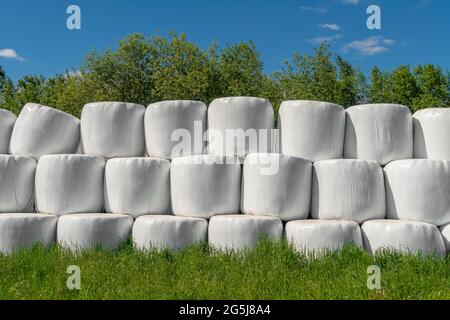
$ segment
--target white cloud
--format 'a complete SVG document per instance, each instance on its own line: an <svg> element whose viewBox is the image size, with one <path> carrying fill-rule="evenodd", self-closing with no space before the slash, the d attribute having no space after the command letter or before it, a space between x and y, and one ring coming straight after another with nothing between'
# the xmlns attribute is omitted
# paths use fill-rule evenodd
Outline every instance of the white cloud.
<svg viewBox="0 0 450 320"><path fill-rule="evenodd" d="M335 31L341 30L341 27L339 25L335 24L319 24L319 26L320 28L327 29Z"/></svg>
<svg viewBox="0 0 450 320"><path fill-rule="evenodd" d="M324 7L319 7L303 6L299 6L299 9L302 11L312 11L314 12L323 14L327 12L328 10L328 8Z"/></svg>
<svg viewBox="0 0 450 320"><path fill-rule="evenodd" d="M334 41L337 40L343 36L340 34L338 34L334 36L323 36L310 39L308 41L313 44L317 45L322 43L326 41L326 42L330 42L329 43Z"/></svg>
<svg viewBox="0 0 450 320"><path fill-rule="evenodd" d="M357 5L359 2L359 0L341 0L342 2L342 3L346 4Z"/></svg>
<svg viewBox="0 0 450 320"><path fill-rule="evenodd" d="M17 60L20 61L25 61L23 58L18 55L14 49L6 48L4 49L0 49L0 57Z"/></svg>
<svg viewBox="0 0 450 320"><path fill-rule="evenodd" d="M383 53L389 51L389 46L396 44L395 40L383 38L382 36L373 36L363 40L356 40L347 44L342 48L344 52L355 51L361 54L366 55L374 55Z"/></svg>

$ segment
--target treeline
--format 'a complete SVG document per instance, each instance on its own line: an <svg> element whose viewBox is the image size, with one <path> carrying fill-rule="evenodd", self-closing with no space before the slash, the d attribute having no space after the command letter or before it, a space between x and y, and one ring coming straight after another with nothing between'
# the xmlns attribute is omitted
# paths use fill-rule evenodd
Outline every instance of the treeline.
<svg viewBox="0 0 450 320"><path fill-rule="evenodd" d="M26 102L36 102L54 107L79 117L84 104L93 101L118 101L133 102L145 105L157 101L173 99L190 99L203 101L207 104L217 97L232 96L256 96L268 98L277 110L282 100L293 99L307 99L334 102L345 107L365 103L397 103L409 106L412 111L430 107L450 107L450 74L438 66L430 64L413 67L401 65L391 72L383 72L374 66L369 79L356 67L351 65L341 57L332 54L326 42L319 46L312 55L295 53L293 57L285 62L280 71L267 75L263 71L263 64L255 46L251 41L226 46L220 50L215 42L206 51L188 41L185 35L172 34L167 37L157 36L146 37L140 34L133 34L120 41L117 49L89 53L78 70L69 70L65 73L49 78L33 75L26 76L14 83L8 77L0 65L0 107L18 113Z"/></svg>

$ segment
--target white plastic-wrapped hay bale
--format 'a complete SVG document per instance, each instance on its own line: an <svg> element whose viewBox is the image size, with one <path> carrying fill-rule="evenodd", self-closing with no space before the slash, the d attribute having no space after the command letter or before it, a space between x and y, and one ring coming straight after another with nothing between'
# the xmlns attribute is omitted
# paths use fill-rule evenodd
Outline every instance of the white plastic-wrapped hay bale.
<svg viewBox="0 0 450 320"><path fill-rule="evenodd" d="M390 104L374 104L370 105L360 105L346 109L347 115L344 154L344 158L367 160L375 160L381 165L385 165L394 160L409 159L413 157L413 130L412 117L408 107L400 105Z"/></svg>
<svg viewBox="0 0 450 320"><path fill-rule="evenodd" d="M133 241L138 249L149 250L153 249L162 250L164 249L179 250L191 245L207 241L208 222L204 219L200 218L172 216L142 216L135 220L133 227Z"/></svg>
<svg viewBox="0 0 450 320"><path fill-rule="evenodd" d="M208 237L209 244L215 248L225 250L236 250L251 249L256 246L261 237L265 237L274 240L280 240L283 234L283 224L279 218L266 216L236 215L225 215L221 216L215 216L211 218L209 222Z"/></svg>
<svg viewBox="0 0 450 320"><path fill-rule="evenodd" d="M447 252L450 252L450 224L448 224L446 225L441 227L440 230L444 240L444 242L446 246Z"/></svg>
<svg viewBox="0 0 450 320"><path fill-rule="evenodd" d="M61 215L73 213L96 212L102 212L103 208L103 197L105 160L99 157L84 155L50 155L41 157L37 165L35 183L35 193L36 199L35 203L37 212Z"/></svg>
<svg viewBox="0 0 450 320"><path fill-rule="evenodd" d="M144 156L145 152L144 123L144 119L145 107L137 104L118 102L100 102L96 103L89 103L84 106L81 117L81 133L84 153L108 158L119 157L135 157Z"/></svg>
<svg viewBox="0 0 450 320"><path fill-rule="evenodd" d="M415 254L444 256L446 252L444 241L438 228L431 224L420 222L416 222L393 220L375 220L365 222L362 226L362 232L365 249L373 254L380 250L392 250L410 254Z"/></svg>
<svg viewBox="0 0 450 320"><path fill-rule="evenodd" d="M209 218L214 215L240 213L241 167L236 158L208 155L195 156L183 157L173 159L171 165L171 196L172 210L175 215L205 218Z"/></svg>
<svg viewBox="0 0 450 320"><path fill-rule="evenodd" d="M53 215L26 213L7 213L5 214L0 214L0 253L8 254L20 248L26 248L38 244L42 245L47 248L51 246L56 241L56 232L58 217Z"/></svg>
<svg viewBox="0 0 450 320"><path fill-rule="evenodd" d="M11 136L14 125L17 118L15 114L8 110L0 109L0 154L8 154Z"/></svg>
<svg viewBox="0 0 450 320"><path fill-rule="evenodd" d="M241 212L247 214L262 215L266 215L278 217L284 221L305 219L309 216L311 197L311 187L312 165L310 161L300 158L278 154L249 154L245 160L243 171L241 198Z"/></svg>
<svg viewBox="0 0 450 320"><path fill-rule="evenodd" d="M344 246L352 244L361 247L363 246L362 236L359 224L353 221L314 220L289 221L285 227L285 234L288 241L297 251L307 254L319 254L328 251L334 251L342 249Z"/></svg>
<svg viewBox="0 0 450 320"><path fill-rule="evenodd" d="M313 161L342 158L344 145L345 123L345 112L342 106L330 103L314 101L300 100L298 101L286 101L281 104L279 112L279 120L278 124L280 131L281 149L281 153L293 156L301 157Z"/></svg>
<svg viewBox="0 0 450 320"><path fill-rule="evenodd" d="M118 158L108 160L105 169L105 207L107 212L116 213L129 214L136 218L141 215L150 214L168 214L170 211L170 161L164 159L152 158Z"/></svg>
<svg viewBox="0 0 450 320"><path fill-rule="evenodd" d="M414 158L436 160L450 160L450 109L446 108L432 108L428 109L424 109L417 112L413 115L414 131Z"/></svg>
<svg viewBox="0 0 450 320"><path fill-rule="evenodd" d="M63 247L75 251L93 248L97 246L109 249L115 249L120 244L126 241L130 235L133 224L133 219L131 216L118 214L106 214L87 213L83 214L72 214L59 217L57 232L57 242Z"/></svg>
<svg viewBox="0 0 450 320"><path fill-rule="evenodd" d="M274 128L274 112L271 103L266 99L251 97L229 97L214 100L210 105L208 111L208 153L218 155L235 155L243 159L248 153L267 152L272 152L273 145L272 138L272 132Z"/></svg>
<svg viewBox="0 0 450 320"><path fill-rule="evenodd" d="M426 222L440 226L450 223L450 162L446 161L438 161L419 159L414 160L404 160L391 163L384 168L386 183L387 211L387 217L391 219L409 220Z"/></svg>
<svg viewBox="0 0 450 320"><path fill-rule="evenodd" d="M361 223L367 220L376 219L383 219L386 215L385 190L383 172L380 166L375 161L352 160L342 159L340 160L328 160L316 162L313 168L312 197L311 214L314 219L337 220L355 221Z"/></svg>
<svg viewBox="0 0 450 320"><path fill-rule="evenodd" d="M151 157L156 157L170 159L181 156L201 155L206 146L203 136L206 130L207 120L207 110L206 106L203 102L184 100L179 100L175 101L164 101L155 103L148 106L145 113L145 135L147 154Z"/></svg>
<svg viewBox="0 0 450 320"><path fill-rule="evenodd" d="M38 159L41 155L56 154L68 154L75 153L79 144L80 138L80 120L64 112L42 105L32 103L28 103L23 108L16 121L11 135L10 150L11 154L18 155L29 156Z"/></svg>
<svg viewBox="0 0 450 320"><path fill-rule="evenodd" d="M34 212L34 184L36 167L36 163L34 159L27 157L7 155L0 155L0 213L17 213L26 212L24 213Z"/></svg>

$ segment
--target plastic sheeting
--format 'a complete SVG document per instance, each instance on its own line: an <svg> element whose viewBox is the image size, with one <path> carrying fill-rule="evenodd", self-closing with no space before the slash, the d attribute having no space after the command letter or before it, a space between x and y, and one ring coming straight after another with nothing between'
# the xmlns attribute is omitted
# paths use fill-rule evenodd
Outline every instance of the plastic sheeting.
<svg viewBox="0 0 450 320"><path fill-rule="evenodd" d="M362 233L366 250L373 254L380 250L392 250L414 254L420 253L424 255L431 255L444 256L446 253L445 245L438 228L434 225L420 222L411 222L395 220L375 220L366 222L362 226Z"/></svg>
<svg viewBox="0 0 450 320"><path fill-rule="evenodd" d="M181 156L201 155L206 146L206 142L203 138L207 123L207 110L206 105L202 102L196 101L179 100L175 101L165 101L152 104L147 107L145 114L145 133L147 153L150 157L156 157L170 159Z"/></svg>
<svg viewBox="0 0 450 320"><path fill-rule="evenodd" d="M29 156L38 159L41 155L56 154L68 154L75 153L80 141L80 120L64 112L42 105L29 103L24 106L15 123L11 137L10 150L11 154L18 155Z"/></svg>
<svg viewBox="0 0 450 320"><path fill-rule="evenodd" d="M435 160L450 160L450 109L446 108L431 108L429 109L424 109L417 112L413 115L414 129L414 158L419 158Z"/></svg>
<svg viewBox="0 0 450 320"><path fill-rule="evenodd" d="M133 228L133 240L137 248L147 250L154 248L161 250L168 248L174 250L179 250L196 243L207 242L208 221L200 218L169 216L140 216L135 222Z"/></svg>
<svg viewBox="0 0 450 320"><path fill-rule="evenodd" d="M81 117L81 133L84 153L108 158L117 157L135 157L144 156L145 152L144 123L144 119L145 107L137 104L118 102L99 102L86 104L83 109Z"/></svg>
<svg viewBox="0 0 450 320"><path fill-rule="evenodd" d="M343 160L328 160L316 162L313 169L312 207L311 211L313 219L339 220L354 221L361 223L367 220L385 218L386 213L385 190L383 172L380 166L375 161L349 160Z"/></svg>
<svg viewBox="0 0 450 320"><path fill-rule="evenodd" d="M440 229L441 232L446 246L447 252L450 252L450 224L443 226Z"/></svg>
<svg viewBox="0 0 450 320"><path fill-rule="evenodd" d="M121 243L127 240L131 232L133 224L133 219L131 216L118 214L104 214L87 213L83 214L72 214L59 217L57 232L57 242L63 247L74 251L93 248L99 246L109 249L115 249Z"/></svg>
<svg viewBox="0 0 450 320"><path fill-rule="evenodd" d="M229 97L214 100L210 105L208 111L208 153L218 155L236 155L242 159L249 153L264 152L272 152L273 145L272 138L272 129L274 129L274 112L271 103L266 99L250 97Z"/></svg>
<svg viewBox="0 0 450 320"><path fill-rule="evenodd" d="M34 211L34 184L36 167L36 163L34 159L20 156L0 155L0 213L17 213L24 212L28 213Z"/></svg>
<svg viewBox="0 0 450 320"><path fill-rule="evenodd" d="M36 209L38 212L54 214L60 215L73 213L96 212L103 212L103 197L105 160L97 157L85 155L49 155L47 156L42 156L37 166L35 183Z"/></svg>
<svg viewBox="0 0 450 320"><path fill-rule="evenodd" d="M16 115L8 110L0 109L0 154L8 154L9 152L9 148L11 136L14 125L15 122L17 118Z"/></svg>
<svg viewBox="0 0 450 320"><path fill-rule="evenodd" d="M10 213L8 214L0 214L0 253L6 254L11 253L17 249L29 247L37 243L39 243L48 248L55 242L56 238L57 216L44 214L22 213Z"/></svg>
<svg viewBox="0 0 450 320"><path fill-rule="evenodd" d="M281 153L294 156L300 157L314 161L342 158L344 145L345 123L345 112L343 107L332 103L313 101L301 100L299 101L286 101L281 104L279 112L279 120L278 125L280 129L281 143Z"/></svg>
<svg viewBox="0 0 450 320"><path fill-rule="evenodd" d="M439 226L450 223L450 162L444 161L418 160L404 160L394 162L385 167L387 207L387 217L393 219L407 220L427 222Z"/></svg>
<svg viewBox="0 0 450 320"><path fill-rule="evenodd" d="M248 214L276 216L284 221L305 219L309 216L311 197L311 187L312 165L310 161L300 158L277 154L251 154L247 156L244 164L241 197L241 212Z"/></svg>
<svg viewBox="0 0 450 320"><path fill-rule="evenodd" d="M152 158L115 158L107 161L105 172L105 207L107 212L117 213L130 214L135 218L141 215L148 214L168 214L170 211L170 161L162 159Z"/></svg>
<svg viewBox="0 0 450 320"><path fill-rule="evenodd" d="M413 127L411 114L407 106L391 104L374 104L372 105L363 105L351 107L346 110L347 114L344 156L346 158L368 160L376 160L380 165L385 165L394 160L407 159L412 158L413 154Z"/></svg>
<svg viewBox="0 0 450 320"><path fill-rule="evenodd" d="M328 251L333 251L341 249L346 245L353 244L362 247L363 244L361 232L359 224L353 221L312 220L304 220L302 221L292 221L287 223L285 229L285 234L287 239L297 250L306 254L316 253L320 253Z"/></svg>
<svg viewBox="0 0 450 320"><path fill-rule="evenodd" d="M270 239L277 240L281 239L283 232L283 225L280 219L275 217L242 215L227 215L223 216L216 216L211 218L209 223L208 238L209 244L213 247L218 249L233 250L237 250L250 249L256 246L259 239L264 236Z"/></svg>
<svg viewBox="0 0 450 320"><path fill-rule="evenodd" d="M217 214L232 214L240 212L241 167L237 160L231 157L227 157L208 155L183 157L173 159L171 166L171 196L172 210L175 215L208 218Z"/></svg>

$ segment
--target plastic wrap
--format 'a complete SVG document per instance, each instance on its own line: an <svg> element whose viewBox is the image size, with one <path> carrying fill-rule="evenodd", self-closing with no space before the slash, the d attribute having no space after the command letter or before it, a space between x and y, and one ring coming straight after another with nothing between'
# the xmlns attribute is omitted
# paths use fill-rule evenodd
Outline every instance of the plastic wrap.
<svg viewBox="0 0 450 320"><path fill-rule="evenodd" d="M133 240L137 248L147 250L154 248L161 250L166 249L179 250L194 244L207 241L208 221L200 218L169 216L140 216L135 222L133 228Z"/></svg>
<svg viewBox="0 0 450 320"><path fill-rule="evenodd" d="M26 212L24 213L34 212L34 184L36 167L36 163L34 159L20 156L4 155L0 155L0 213L17 213Z"/></svg>
<svg viewBox="0 0 450 320"><path fill-rule="evenodd" d="M314 161L342 158L344 145L345 123L345 112L342 106L330 103L314 101L301 100L297 101L286 101L281 104L279 112L279 118L278 125L280 129L281 153L293 156L300 157Z"/></svg>
<svg viewBox="0 0 450 320"><path fill-rule="evenodd" d="M117 157L135 157L144 156L145 152L144 123L144 119L145 107L137 104L118 102L100 102L86 104L83 109L81 117L81 129L83 148L84 153L108 158Z"/></svg>
<svg viewBox="0 0 450 320"><path fill-rule="evenodd" d="M11 137L10 150L11 154L18 155L29 156L37 159L43 155L54 154L75 153L80 141L80 120L64 112L42 105L29 103L24 106L15 123Z"/></svg>
<svg viewBox="0 0 450 320"><path fill-rule="evenodd" d="M14 125L15 122L17 118L16 115L8 110L0 109L0 154L8 154L9 152L9 148L11 136Z"/></svg>
<svg viewBox="0 0 450 320"><path fill-rule="evenodd" d="M443 237L444 242L446 246L447 252L450 252L450 224L448 224L446 225L441 227L440 230Z"/></svg>
<svg viewBox="0 0 450 320"><path fill-rule="evenodd" d="M165 101L152 104L147 107L145 114L145 133L147 153L150 157L156 157L170 159L181 156L201 155L206 146L206 142L203 138L207 123L207 110L206 106L203 102L193 101L180 100L176 101Z"/></svg>
<svg viewBox="0 0 450 320"><path fill-rule="evenodd" d="M8 254L20 248L27 248L36 244L40 244L47 248L51 246L55 242L56 238L57 216L44 214L22 213L6 213L4 214L0 214L0 253Z"/></svg>
<svg viewBox="0 0 450 320"><path fill-rule="evenodd" d="M153 158L115 158L107 161L105 172L105 207L107 212L129 214L135 218L141 215L148 214L166 214L170 213L170 163L168 160Z"/></svg>
<svg viewBox="0 0 450 320"><path fill-rule="evenodd" d="M130 235L133 224L133 219L131 216L118 214L106 214L87 213L83 214L72 214L59 217L57 232L57 242L63 247L74 251L93 248L99 246L109 249L115 249L120 244L126 241Z"/></svg>
<svg viewBox="0 0 450 320"><path fill-rule="evenodd" d="M171 166L171 200L173 213L176 215L208 218L217 214L232 214L240 212L241 165L234 158L208 155L183 157L173 159Z"/></svg>
<svg viewBox="0 0 450 320"><path fill-rule="evenodd" d="M387 204L387 217L391 219L396 219L427 222L439 226L450 223L450 162L444 161L420 160L403 160L394 162L385 167L386 190Z"/></svg>
<svg viewBox="0 0 450 320"><path fill-rule="evenodd" d="M446 253L445 245L438 228L431 224L420 222L413 222L394 220L375 220L365 222L362 226L362 231L365 249L373 254L380 250L393 250L411 254L416 254L444 256Z"/></svg>
<svg viewBox="0 0 450 320"><path fill-rule="evenodd" d="M414 131L414 158L418 158L434 160L450 160L450 109L446 108L431 108L429 109L424 109L417 112L413 115Z"/></svg>
<svg viewBox="0 0 450 320"><path fill-rule="evenodd" d="M283 225L280 219L275 217L243 215L225 215L212 217L209 222L208 237L209 244L216 249L229 250L236 250L251 249L256 246L261 237L266 237L273 240L280 240L283 234Z"/></svg>
<svg viewBox="0 0 450 320"><path fill-rule="evenodd" d="M309 216L311 197L311 187L312 165L310 161L300 158L277 154L249 154L245 160L243 172L241 199L241 211L246 214L265 215L278 217L284 221L305 219Z"/></svg>
<svg viewBox="0 0 450 320"><path fill-rule="evenodd" d="M273 145L272 138L272 129L274 129L274 112L271 103L266 99L250 97L229 97L214 100L210 105L208 111L208 153L218 155L235 155L243 159L248 153L265 152L272 152Z"/></svg>
<svg viewBox="0 0 450 320"><path fill-rule="evenodd" d="M413 157L413 127L411 114L407 106L391 104L374 104L372 105L363 105L351 107L346 110L347 114L344 155L345 158L366 160L376 160L380 165L385 165L394 160L409 159Z"/></svg>
<svg viewBox="0 0 450 320"><path fill-rule="evenodd" d="M333 251L341 249L345 246L352 244L362 247L363 244L361 232L359 224L353 221L314 220L304 220L300 221L292 221L287 223L285 229L285 234L289 243L293 245L295 249L303 253L308 254L320 253L328 251Z"/></svg>
<svg viewBox="0 0 450 320"><path fill-rule="evenodd" d="M104 159L92 156L84 155L50 155L41 157L37 165L35 182L36 210L40 212L60 215L73 213L96 212L103 212L103 206L104 174L105 163Z"/></svg>
<svg viewBox="0 0 450 320"><path fill-rule="evenodd" d="M312 204L311 211L313 219L339 220L354 221L361 223L367 220L376 219L383 219L386 215L386 209L385 190L383 172L381 168L377 163L372 161L352 160L327 160L314 163L313 172Z"/></svg>

